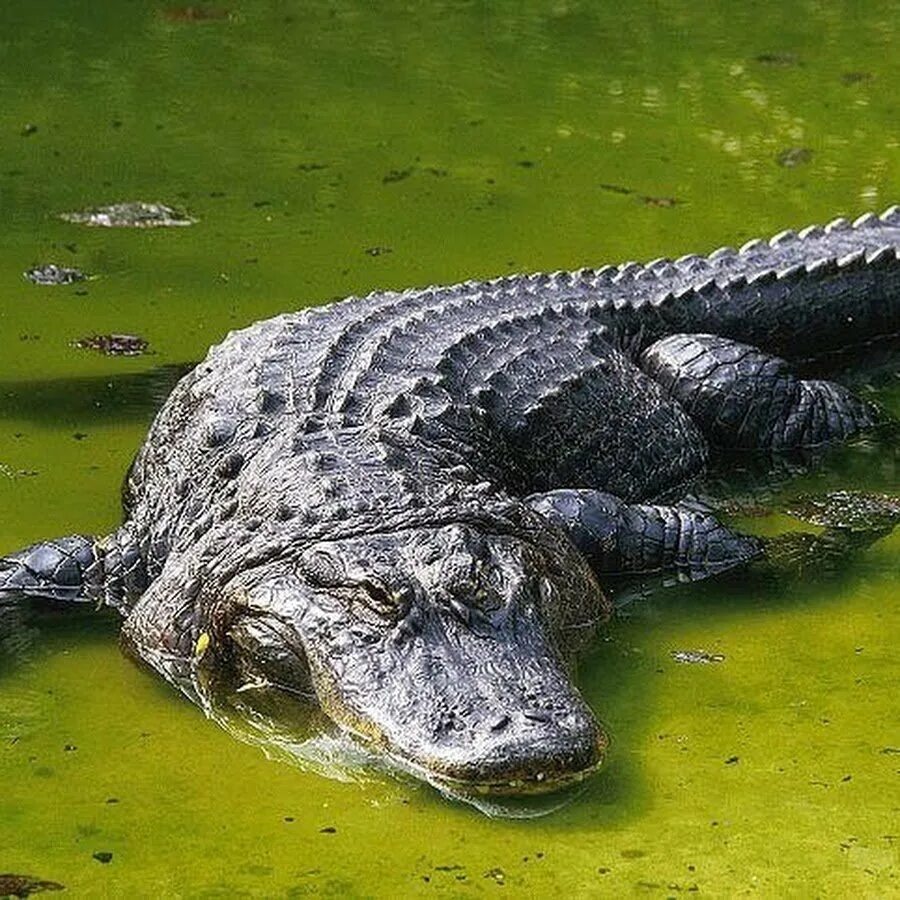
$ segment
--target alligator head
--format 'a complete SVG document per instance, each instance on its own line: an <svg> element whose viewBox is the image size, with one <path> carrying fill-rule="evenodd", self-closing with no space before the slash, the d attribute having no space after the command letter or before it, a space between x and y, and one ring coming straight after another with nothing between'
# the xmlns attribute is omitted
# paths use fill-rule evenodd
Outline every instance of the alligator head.
<svg viewBox="0 0 900 900"><path fill-rule="evenodd" d="M600 764L608 740L570 681L565 654L578 643L578 634L609 613L607 603L583 560L560 534L537 540L458 523L317 542L291 557L243 573L232 586L227 641L233 669L248 684L261 683L315 696L328 718L401 766L449 793L514 795L552 791L582 778Z"/></svg>

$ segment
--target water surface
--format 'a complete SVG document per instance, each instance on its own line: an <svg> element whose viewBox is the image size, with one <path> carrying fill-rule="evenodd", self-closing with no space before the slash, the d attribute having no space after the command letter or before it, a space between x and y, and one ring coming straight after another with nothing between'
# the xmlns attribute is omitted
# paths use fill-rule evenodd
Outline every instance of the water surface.
<svg viewBox="0 0 900 900"><path fill-rule="evenodd" d="M0 16L0 551L59 533L108 533L119 521L119 484L154 412L176 374L229 330L276 313L371 289L678 254L886 206L900 200L898 7L896 3L632 3L626 7L576 2L305 3L251 0L207 8L211 20L155 2L85 4L34 0L4 3ZM0 667L0 869L59 881L79 896L243 896L554 893L629 895L889 896L900 892L900 714L897 703L900 575L896 534L831 576L779 588L729 581L669 590L628 606L580 668L580 685L616 740L610 764L575 803L537 821L493 821L417 785L376 778L363 785L329 780L270 760L223 732L163 684L119 655L113 618L46 618L25 657ZM867 443L847 448L784 490L900 489L896 446ZM132 198L181 205L201 220L195 227L145 233L87 229L57 220L58 212ZM119 331L144 335L152 355L111 359L69 346L84 335ZM43 261L78 266L97 278L71 287L36 288L20 273ZM890 370L865 391L900 414L900 388ZM680 665L671 652L701 649L725 658L711 665ZM752 523L760 531L784 526L775 517Z"/></svg>

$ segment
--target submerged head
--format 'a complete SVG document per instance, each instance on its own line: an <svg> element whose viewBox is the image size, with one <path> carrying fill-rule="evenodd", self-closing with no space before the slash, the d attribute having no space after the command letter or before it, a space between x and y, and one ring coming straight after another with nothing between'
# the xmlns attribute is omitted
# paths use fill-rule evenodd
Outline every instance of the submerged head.
<svg viewBox="0 0 900 900"><path fill-rule="evenodd" d="M326 714L337 724L437 786L456 793L518 794L553 790L584 777L601 762L607 739L569 679L562 655L578 641L574 632L605 616L605 601L582 558L561 538L537 542L509 533L490 533L470 525L452 524L319 542L303 549L298 555L245 573L231 594L227 647L240 678L314 695Z"/></svg>

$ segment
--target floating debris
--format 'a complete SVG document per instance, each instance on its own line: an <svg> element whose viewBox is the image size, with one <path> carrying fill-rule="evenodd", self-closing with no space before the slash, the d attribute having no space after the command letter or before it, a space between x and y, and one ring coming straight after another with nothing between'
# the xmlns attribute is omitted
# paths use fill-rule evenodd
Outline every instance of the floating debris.
<svg viewBox="0 0 900 900"><path fill-rule="evenodd" d="M374 257L380 256L386 254L393 253L392 248L379 246L374 246L364 250L367 255Z"/></svg>
<svg viewBox="0 0 900 900"><path fill-rule="evenodd" d="M641 199L643 203L647 206L662 208L671 208L682 203L680 199L673 197L642 196Z"/></svg>
<svg viewBox="0 0 900 900"><path fill-rule="evenodd" d="M30 469L14 469L4 463L0 462L0 474L8 478L13 479L21 477L35 477L39 474L38 471Z"/></svg>
<svg viewBox="0 0 900 900"><path fill-rule="evenodd" d="M802 147L791 147L783 150L776 156L776 161L779 166L786 168L792 168L809 163L813 157L813 152L810 148Z"/></svg>
<svg viewBox="0 0 900 900"><path fill-rule="evenodd" d="M844 85L851 86L857 84L868 82L874 79L874 75L870 72L864 71L852 71L842 73L841 80Z"/></svg>
<svg viewBox="0 0 900 900"><path fill-rule="evenodd" d="M797 54L790 52L762 52L753 58L757 62L766 65L782 67L789 67L803 64Z"/></svg>
<svg viewBox="0 0 900 900"><path fill-rule="evenodd" d="M180 227L194 224L197 220L183 212L160 203L151 203L139 201L87 208L79 211L62 213L59 217L65 221L95 227L132 228Z"/></svg>
<svg viewBox="0 0 900 900"><path fill-rule="evenodd" d="M107 864L111 862L113 858L113 853L108 851L95 851L92 855L95 860L103 864Z"/></svg>
<svg viewBox="0 0 900 900"><path fill-rule="evenodd" d="M168 8L161 11L161 16L167 21L175 23L202 23L226 21L231 18L230 12L226 9L211 7L188 5L190 6Z"/></svg>
<svg viewBox="0 0 900 900"><path fill-rule="evenodd" d="M63 885L52 881L38 879L32 876L7 873L1 873L0 878L0 896L4 897L8 896L24 898L34 893L49 891L60 891L65 889Z"/></svg>
<svg viewBox="0 0 900 900"><path fill-rule="evenodd" d="M56 265L52 263L34 266L22 274L25 279L37 285L67 285L86 280L87 276L78 269Z"/></svg>
<svg viewBox="0 0 900 900"><path fill-rule="evenodd" d="M136 356L147 352L149 345L147 341L139 336L126 334L109 334L107 335L92 335L77 340L72 343L73 347L92 350L113 356Z"/></svg>
<svg viewBox="0 0 900 900"><path fill-rule="evenodd" d="M849 491L838 491L818 496L799 496L785 511L790 515L815 525L854 532L878 532L892 529L900 520L900 500L888 495Z"/></svg>
<svg viewBox="0 0 900 900"><path fill-rule="evenodd" d="M624 195L629 195L635 193L633 189L620 185L608 183L602 183L598 185L600 189L609 192Z"/></svg>
<svg viewBox="0 0 900 900"><path fill-rule="evenodd" d="M710 653L700 650L673 650L670 654L675 661L685 664L709 664L723 662L725 658L724 654Z"/></svg>
<svg viewBox="0 0 900 900"><path fill-rule="evenodd" d="M38 126L32 123L27 123L20 132L22 137L28 137L38 132Z"/></svg>
<svg viewBox="0 0 900 900"><path fill-rule="evenodd" d="M404 180L410 176L414 170L412 166L401 170L391 170L383 176L382 183L386 184L391 183L395 183Z"/></svg>

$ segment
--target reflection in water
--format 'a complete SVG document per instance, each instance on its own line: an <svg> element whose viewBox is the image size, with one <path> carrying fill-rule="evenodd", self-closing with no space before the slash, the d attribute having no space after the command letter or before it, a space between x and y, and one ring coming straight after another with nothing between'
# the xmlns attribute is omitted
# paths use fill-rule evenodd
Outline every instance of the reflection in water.
<svg viewBox="0 0 900 900"><path fill-rule="evenodd" d="M556 792L532 796L490 796L453 790L444 783L431 778L427 771L413 768L403 761L370 749L334 724L315 702L305 701L270 684L247 684L234 689L219 683L211 696L204 699L206 714L233 736L260 749L270 759L296 766L304 771L340 781L364 784L382 782L386 776L419 783L425 781L446 798L468 804L490 817L522 819L536 818L558 811L576 799L586 789L583 780Z"/></svg>
<svg viewBox="0 0 900 900"><path fill-rule="evenodd" d="M26 610L18 605L4 604L0 601L0 670L8 664L15 665L24 661L37 636L38 631L27 623Z"/></svg>
<svg viewBox="0 0 900 900"><path fill-rule="evenodd" d="M180 378L192 368L193 364L165 365L143 372L98 376L88 376L48 379L34 379L0 382L0 418L31 420L53 425L61 421L75 420L83 425L124 421L146 421L157 411Z"/></svg>
<svg viewBox="0 0 900 900"><path fill-rule="evenodd" d="M549 270L694 251L898 202L896 86L900 80L896 3L590 3L579 0L376 4L356 0L211 2L234 14L199 24L200 4L10 0L2 6L0 189L5 231L0 253L0 462L41 474L0 483L0 517L9 549L32 537L115 527L119 513L111 501L145 424L171 386L163 376L121 374L136 361L99 358L69 348L83 334L128 331L146 336L158 354L135 364L195 360L228 330L326 297L522 270ZM269 765L180 708L173 692L119 663L112 627L77 635L56 621L36 640L14 613L0 613L6 649L27 654L52 646L53 656L31 666L0 664L4 733L24 734L16 746L0 741L0 840L3 868L58 879L79 895L388 896L494 889L486 874L504 868L509 889L533 896L648 893L889 895L896 892L898 545L895 533L831 578L760 588L747 578L687 585L656 594L614 625L579 673L586 700L612 725L618 749L609 767L563 815L518 826L465 815L421 791L401 805L391 785L360 791ZM775 507L779 491L896 490L900 475L897 441L832 451L821 468L789 470L790 485L776 477L757 506ZM191 229L125 233L63 223L57 212L143 196L186 205L202 220ZM43 291L20 277L31 265L52 260L97 276L87 283ZM272 716L255 727L273 754L341 760L346 748L299 749L304 737L271 735ZM73 425L113 423L114 448L72 438ZM683 666L669 654L689 646L726 656L718 666ZM878 382L878 399L900 414L895 356ZM752 505L762 480L755 469L735 489ZM13 418L44 426L19 441ZM776 515L755 520L761 530L785 525ZM116 852L110 866L91 860L97 850Z"/></svg>

